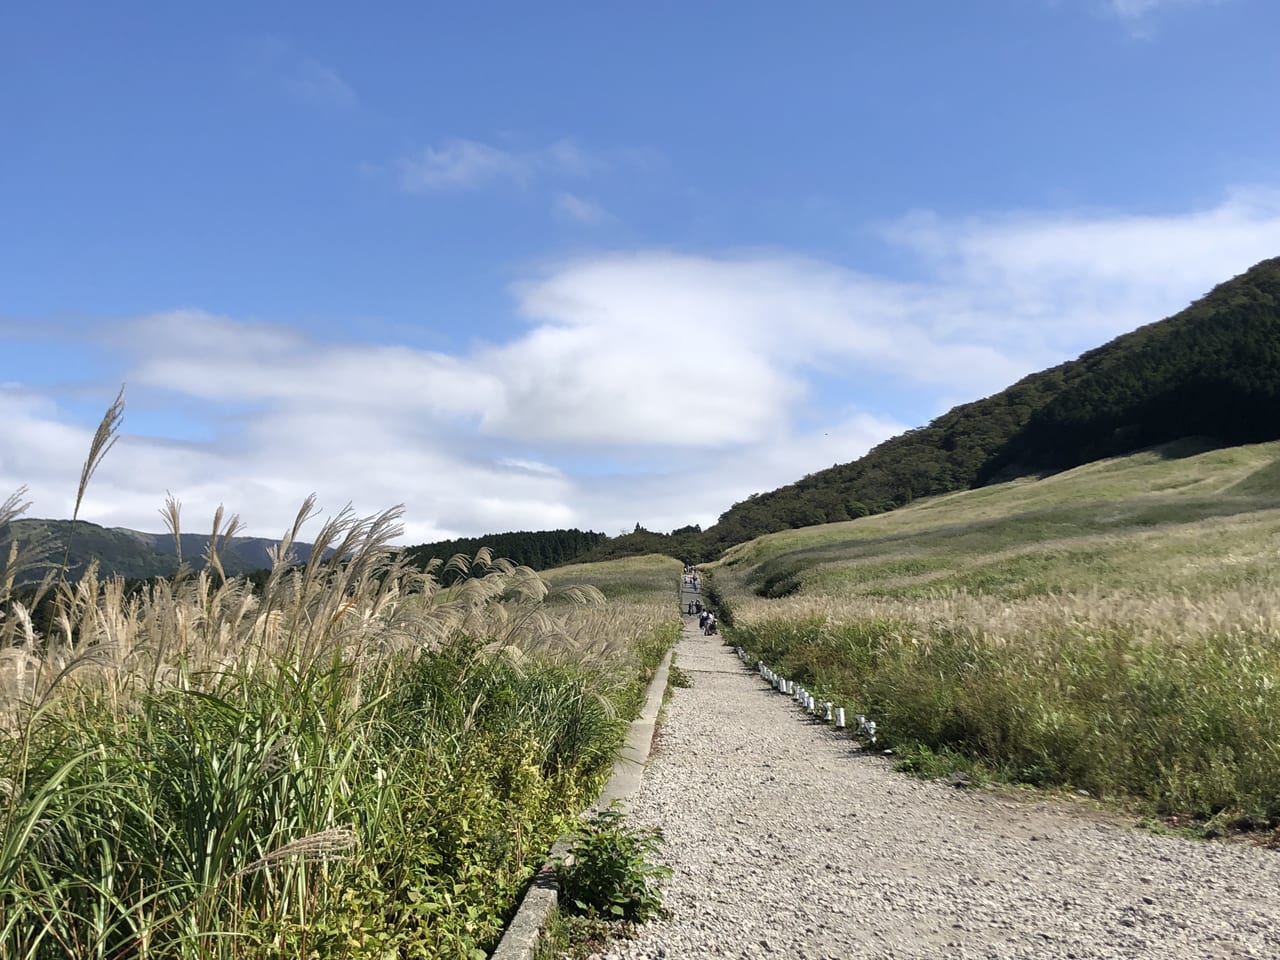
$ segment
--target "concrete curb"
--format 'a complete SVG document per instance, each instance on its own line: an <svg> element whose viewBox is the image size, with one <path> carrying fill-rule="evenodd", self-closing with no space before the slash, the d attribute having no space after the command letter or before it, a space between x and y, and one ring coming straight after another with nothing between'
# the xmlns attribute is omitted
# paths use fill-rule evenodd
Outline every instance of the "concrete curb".
<svg viewBox="0 0 1280 960"><path fill-rule="evenodd" d="M674 645L659 664L649 685L641 714L630 725L627 736L601 795L590 810L604 809L616 800L624 803L637 790L650 751L674 651ZM549 859L535 877L497 947L490 956L490 960L532 960L547 916L557 903L558 895L551 862L568 852L570 844L562 838L553 845Z"/></svg>

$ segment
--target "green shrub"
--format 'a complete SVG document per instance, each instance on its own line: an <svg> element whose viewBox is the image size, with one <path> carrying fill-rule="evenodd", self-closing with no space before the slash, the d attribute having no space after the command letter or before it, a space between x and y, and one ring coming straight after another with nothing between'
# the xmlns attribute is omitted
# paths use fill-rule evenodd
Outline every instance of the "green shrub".
<svg viewBox="0 0 1280 960"><path fill-rule="evenodd" d="M555 871L562 902L570 911L589 916L643 923L661 912L661 882L670 876L670 868L656 863L653 858L664 841L658 829L634 827L627 824L623 813L614 806L598 812L581 824L574 836L571 858L556 863Z"/></svg>

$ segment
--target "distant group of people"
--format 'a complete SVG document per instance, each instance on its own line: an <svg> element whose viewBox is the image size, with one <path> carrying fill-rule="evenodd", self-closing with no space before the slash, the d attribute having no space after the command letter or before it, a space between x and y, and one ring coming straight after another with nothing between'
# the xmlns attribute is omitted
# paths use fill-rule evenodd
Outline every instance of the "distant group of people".
<svg viewBox="0 0 1280 960"><path fill-rule="evenodd" d="M700 590L700 579L695 568L691 564L686 564L684 569L683 580L684 585L688 586L695 591Z"/></svg>
<svg viewBox="0 0 1280 960"><path fill-rule="evenodd" d="M713 612L705 608L700 597L688 601L686 613L691 616L697 614L699 618L699 626L703 631L704 635L711 635L717 633L717 620ZM691 564L685 563L682 581L684 586L691 588L695 592L700 590L700 578L695 567Z"/></svg>

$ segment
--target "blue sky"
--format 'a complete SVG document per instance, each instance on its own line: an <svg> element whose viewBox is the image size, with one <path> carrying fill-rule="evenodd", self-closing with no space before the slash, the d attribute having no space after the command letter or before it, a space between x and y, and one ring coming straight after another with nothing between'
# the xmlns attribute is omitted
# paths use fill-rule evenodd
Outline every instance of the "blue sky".
<svg viewBox="0 0 1280 960"><path fill-rule="evenodd" d="M187 527L198 530L221 502L258 535L277 535L312 490L329 511L406 505L406 541L568 525L605 531L707 524L735 501L861 454L878 441L1177 309L1280 248L1279 6L1267 0L906 0L902 2L429 5L21 3L0 10L0 495L27 484L34 516L68 516L92 427L123 382L128 403L122 439L96 477L81 516L103 524L156 530L166 490L183 501Z"/></svg>

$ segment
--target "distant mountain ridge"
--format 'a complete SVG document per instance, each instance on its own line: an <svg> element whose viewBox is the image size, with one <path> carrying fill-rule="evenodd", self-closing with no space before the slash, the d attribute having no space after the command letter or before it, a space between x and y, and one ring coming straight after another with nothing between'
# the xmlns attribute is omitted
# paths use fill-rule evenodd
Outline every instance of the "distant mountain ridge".
<svg viewBox="0 0 1280 960"><path fill-rule="evenodd" d="M172 575L178 568L177 547L171 534L148 533L119 527L110 528L82 520L74 521L28 518L13 521L0 532L0 550L7 554L13 540L28 545L46 542L46 560L60 565L70 535L71 552L68 558L69 573L73 576L83 571L91 559L97 559L101 575L139 579ZM257 537L232 537L219 553L227 576L246 574L271 566L269 551L279 540ZM193 569L203 569L205 548L209 540L209 534L181 533L182 558ZM296 543L293 549L300 563L310 559L312 544Z"/></svg>

